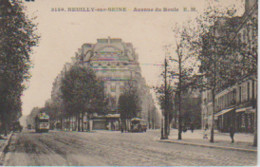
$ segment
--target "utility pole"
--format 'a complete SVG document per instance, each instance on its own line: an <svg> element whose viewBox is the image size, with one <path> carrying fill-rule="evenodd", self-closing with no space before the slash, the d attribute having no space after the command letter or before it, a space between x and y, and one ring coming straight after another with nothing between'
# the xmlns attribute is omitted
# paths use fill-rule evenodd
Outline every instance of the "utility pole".
<svg viewBox="0 0 260 167"><path fill-rule="evenodd" d="M179 89L178 93L179 99L179 108L178 123L179 121L178 125L179 123L178 130L178 140L181 140L182 138L182 122L181 109L181 105L182 101L181 97L182 83L182 61L181 56L179 52L179 49L178 52L178 56L179 72Z"/></svg>
<svg viewBox="0 0 260 167"><path fill-rule="evenodd" d="M164 97L165 95L164 104L164 113L162 118L161 127L161 139L168 139L168 125L169 121L168 116L169 118L168 109L168 100L167 83L167 68L168 64L165 56L164 68L165 66L164 73ZM164 127L163 125L164 123Z"/></svg>
<svg viewBox="0 0 260 167"><path fill-rule="evenodd" d="M168 73L167 68L168 65L167 60L165 56L165 72L164 77L165 81L165 85L164 85L165 87L164 92L165 90L164 94L165 92L165 109L164 116L165 114L164 119L165 119L164 134L164 138L167 139L168 139L168 130L169 120L168 115L169 117L168 111L169 113L168 108L168 94L167 85L168 87L167 82L167 71Z"/></svg>
<svg viewBox="0 0 260 167"><path fill-rule="evenodd" d="M217 82L216 75L217 77L217 61L216 63L217 59L216 56L218 52L220 51L216 50L217 45L218 47L217 42L215 38L214 41L213 41L215 45L216 46L212 48L214 56L213 54L213 70L214 68L213 75L213 85L211 93L212 93L212 109L213 107L212 111L211 126L211 133L210 142L213 143L214 143L214 121L215 105L215 97ZM214 34L216 30L214 28Z"/></svg>

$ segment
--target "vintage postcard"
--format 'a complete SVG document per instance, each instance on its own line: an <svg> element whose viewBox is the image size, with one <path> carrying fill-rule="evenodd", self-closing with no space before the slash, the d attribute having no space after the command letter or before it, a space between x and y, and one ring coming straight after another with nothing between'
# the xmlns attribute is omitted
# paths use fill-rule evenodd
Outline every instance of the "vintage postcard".
<svg viewBox="0 0 260 167"><path fill-rule="evenodd" d="M257 97L258 19L258 0L250 0L107 0L0 0L0 164L4 166L257 166Z"/></svg>

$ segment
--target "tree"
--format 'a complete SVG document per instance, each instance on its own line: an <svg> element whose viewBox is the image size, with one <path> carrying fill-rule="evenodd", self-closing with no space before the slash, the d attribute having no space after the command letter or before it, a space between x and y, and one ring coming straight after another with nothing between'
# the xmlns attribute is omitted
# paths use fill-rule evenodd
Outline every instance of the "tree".
<svg viewBox="0 0 260 167"><path fill-rule="evenodd" d="M157 87L156 90L157 95L158 93L158 98L161 109L163 111L164 119L164 127L161 138L164 139L168 139L168 135L170 134L170 125L174 115L174 96L175 94L174 89L169 82L166 88L165 85L161 85L161 87Z"/></svg>
<svg viewBox="0 0 260 167"><path fill-rule="evenodd" d="M160 106L162 110L162 114L164 117L164 126L163 124L163 120L162 118L161 129L161 139L168 139L168 137L170 133L170 124L173 117L173 101L174 91L169 79L169 65L167 60L165 56L164 65L164 70L161 74L161 75L163 78L164 83L159 87L156 87L155 90L158 95L158 98ZM167 47L166 48L167 50Z"/></svg>
<svg viewBox="0 0 260 167"><path fill-rule="evenodd" d="M211 133L210 142L214 142L214 115L216 111L216 101L215 97L218 92L235 83L240 76L239 71L233 70L238 68L237 65L241 63L240 61L236 59L234 55L232 57L232 53L235 48L235 44L229 41L234 37L234 34L237 24L239 24L240 18L238 17L234 17L235 11L236 10L227 8L223 9L219 9L214 6L210 6L205 12L196 19L196 23L197 27L191 32L196 32L198 35L194 38L190 38L189 41L191 48L194 48L196 56L200 62L200 72L203 76L205 80L200 80L200 87L206 90L211 92L211 99L213 108L211 117ZM228 47L233 49L227 49Z"/></svg>
<svg viewBox="0 0 260 167"><path fill-rule="evenodd" d="M183 92L183 113L184 116L183 123L185 127L193 125L193 127L195 127L199 128L201 125L201 98L199 90L188 89L190 90Z"/></svg>
<svg viewBox="0 0 260 167"><path fill-rule="evenodd" d="M32 47L37 45L39 37L35 32L37 27L32 22L23 12L24 8L21 2L17 0L12 1L12 5L6 0L0 2L5 5L7 4L8 8L4 8L0 17L0 77L1 75L0 81L2 89L0 95L0 113L2 123L4 124L5 134L7 133L7 124L11 123L17 119L17 116L21 115L21 97L22 93L25 88L23 83L30 78L29 70L31 66L30 59L30 55L32 51Z"/></svg>
<svg viewBox="0 0 260 167"><path fill-rule="evenodd" d="M178 140L182 139L181 133L182 135L182 130L183 124L182 120L184 115L183 116L182 109L183 102L182 97L184 92L188 90L191 85L191 74L195 71L196 71L197 62L194 58L195 53L194 52L194 48L192 48L190 41L194 39L196 37L196 33L193 31L189 21L188 24L180 26L176 26L173 30L175 34L175 38L176 40L174 50L176 54L171 56L170 57L170 61L175 64L171 66L178 68L176 69L169 70L170 76L171 79L174 80L177 87L174 88L174 92L176 93L175 99L175 105L178 106L178 110L175 106L176 112L178 111Z"/></svg>
<svg viewBox="0 0 260 167"><path fill-rule="evenodd" d="M51 95L51 101L55 117L55 119L56 125L60 125L55 128L58 128L63 129L63 119L66 115L66 112L64 112L64 105L61 95L62 97L62 93L60 88L61 86L61 81L64 76L64 71L66 71L66 65L65 65L62 72L56 77L53 83L53 85ZM59 124L56 123L60 122L59 123Z"/></svg>
<svg viewBox="0 0 260 167"><path fill-rule="evenodd" d="M39 107L35 107L31 110L30 114L26 117L27 126L30 125L32 126L30 127L34 127L35 123L35 118L38 113L40 113L40 108Z"/></svg>
<svg viewBox="0 0 260 167"><path fill-rule="evenodd" d="M53 129L54 129L55 123L57 119L57 112L56 103L50 99L48 99L45 103L44 107L39 110L43 112L44 112L49 116L50 120L50 128Z"/></svg>
<svg viewBox="0 0 260 167"><path fill-rule="evenodd" d="M106 102L105 104L104 88L102 82L97 79L95 73L89 68L77 65L73 65L71 69L66 72L64 77L61 83L61 90L62 94L61 97L63 101L64 105L65 111L68 115L72 115L76 116L77 121L78 125L78 131L81 131L80 124L80 120L83 120L83 116L86 112L89 117L94 112L98 113L102 112L105 108Z"/></svg>
<svg viewBox="0 0 260 167"><path fill-rule="evenodd" d="M139 97L137 88L132 79L130 81L129 80L125 86L124 92L120 95L118 103L119 113L120 111L120 117L123 123L124 123L124 127L127 128L126 124L126 120L129 119L136 117L141 110L140 100Z"/></svg>

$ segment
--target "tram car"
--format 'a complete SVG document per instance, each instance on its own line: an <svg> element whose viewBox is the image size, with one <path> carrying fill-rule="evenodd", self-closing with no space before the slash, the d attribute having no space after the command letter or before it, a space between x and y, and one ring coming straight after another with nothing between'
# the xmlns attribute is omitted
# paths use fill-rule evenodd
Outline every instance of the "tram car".
<svg viewBox="0 0 260 167"><path fill-rule="evenodd" d="M130 124L130 132L146 132L147 129L147 125L146 121L145 121L140 118L132 118Z"/></svg>
<svg viewBox="0 0 260 167"><path fill-rule="evenodd" d="M37 133L48 132L50 127L50 119L48 115L46 113L42 112L40 113L37 115L36 114L35 121L35 132Z"/></svg>

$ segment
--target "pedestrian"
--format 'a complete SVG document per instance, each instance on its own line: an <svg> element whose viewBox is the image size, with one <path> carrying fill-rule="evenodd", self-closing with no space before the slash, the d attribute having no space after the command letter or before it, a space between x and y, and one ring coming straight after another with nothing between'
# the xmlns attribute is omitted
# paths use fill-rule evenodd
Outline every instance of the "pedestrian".
<svg viewBox="0 0 260 167"><path fill-rule="evenodd" d="M183 129L184 134L187 130L187 127L185 125L183 128Z"/></svg>
<svg viewBox="0 0 260 167"><path fill-rule="evenodd" d="M203 139L208 139L207 132L208 128L208 124L206 124L203 135Z"/></svg>
<svg viewBox="0 0 260 167"><path fill-rule="evenodd" d="M232 140L231 143L234 143L234 139L235 129L231 123L229 130L231 139Z"/></svg>
<svg viewBox="0 0 260 167"><path fill-rule="evenodd" d="M193 134L194 127L193 123L191 123L190 128L190 129Z"/></svg>

